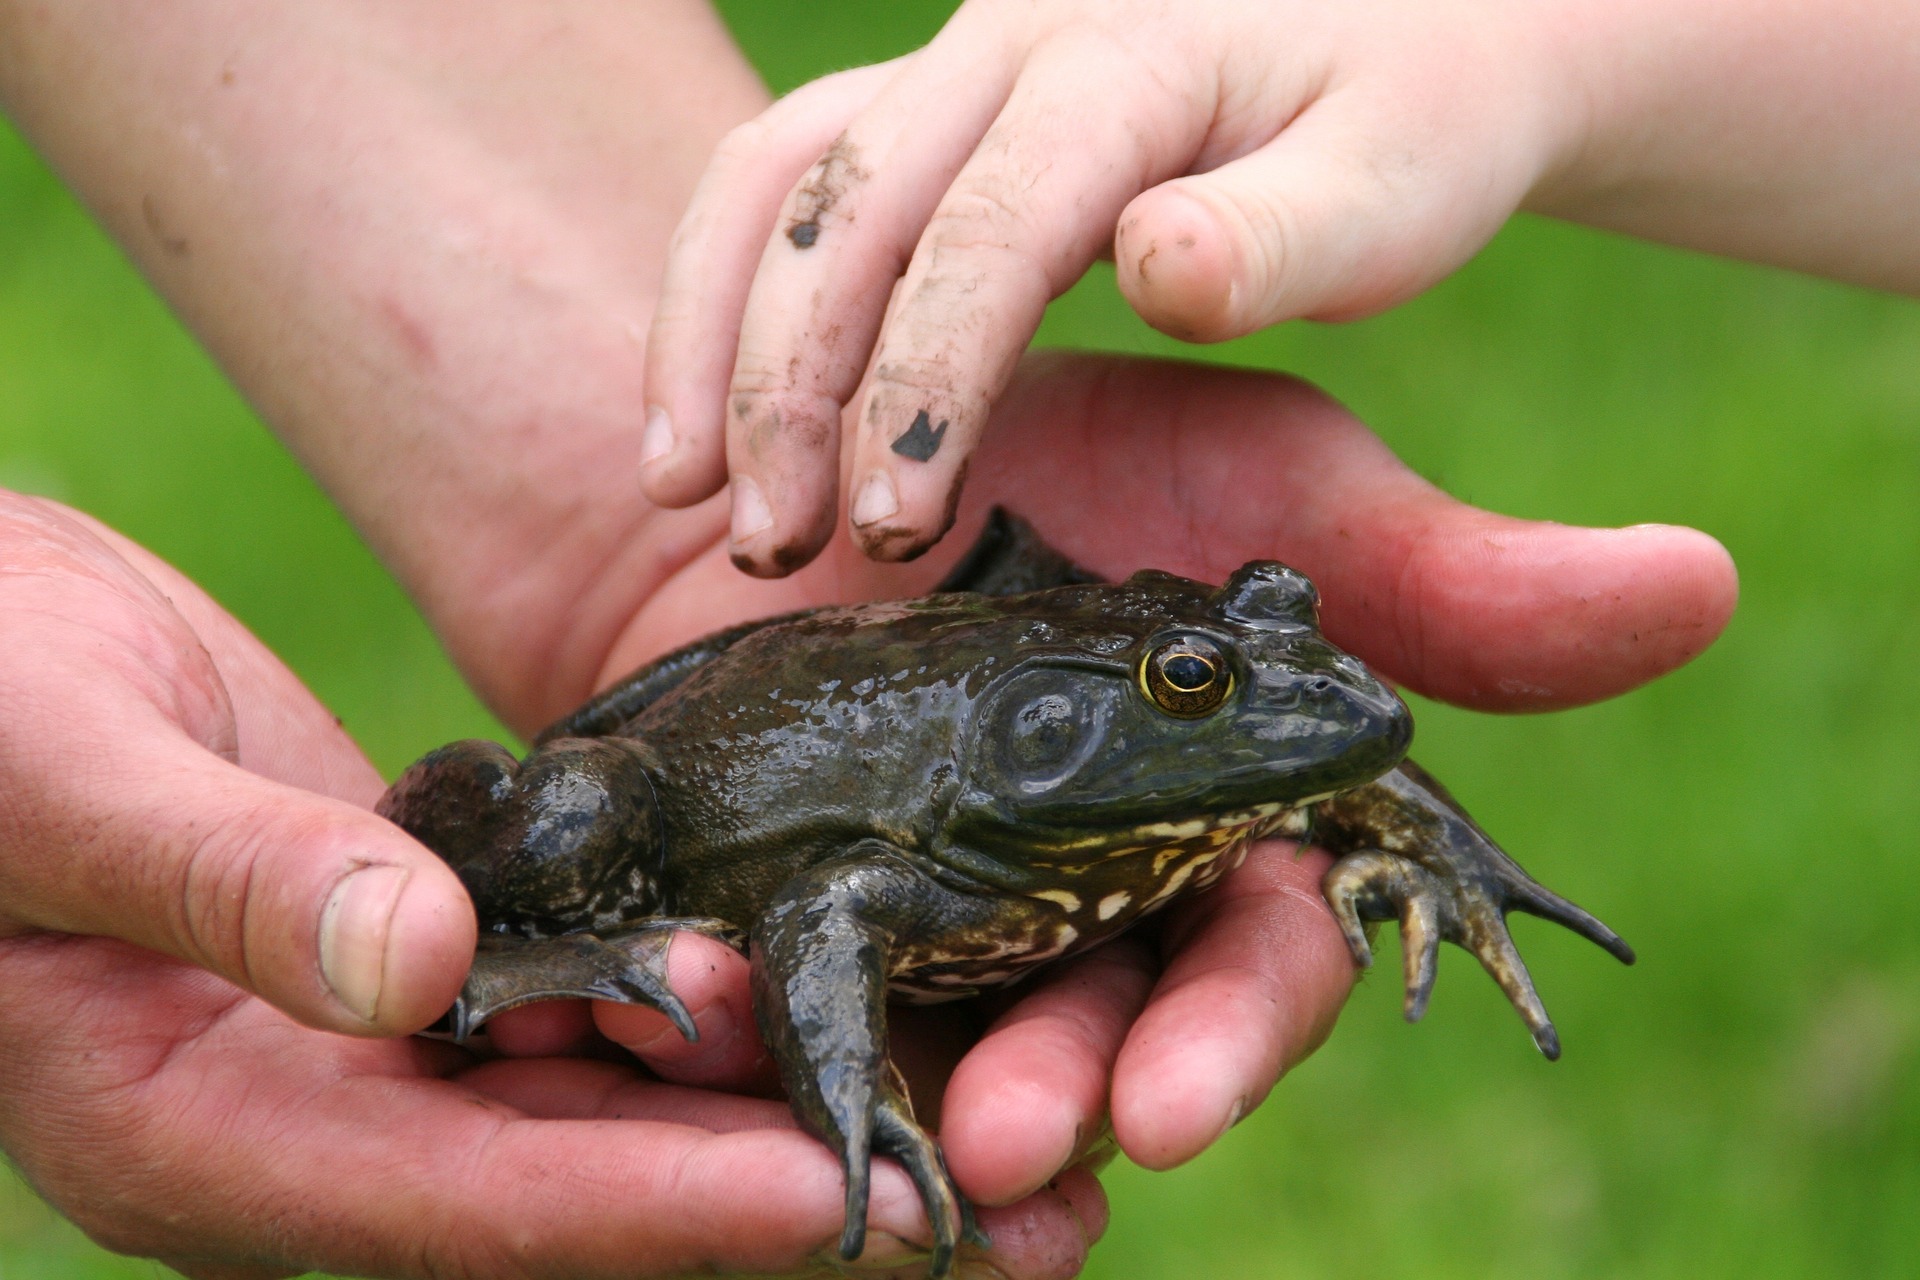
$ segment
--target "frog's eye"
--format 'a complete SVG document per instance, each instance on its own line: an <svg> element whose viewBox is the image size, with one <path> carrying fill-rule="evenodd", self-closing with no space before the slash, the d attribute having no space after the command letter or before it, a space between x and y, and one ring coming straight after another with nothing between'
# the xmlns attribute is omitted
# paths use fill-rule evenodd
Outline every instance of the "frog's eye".
<svg viewBox="0 0 1920 1280"><path fill-rule="evenodd" d="M1185 637L1160 645L1147 655L1140 669L1140 684L1150 700L1165 713L1181 718L1197 718L1211 713L1224 702L1233 685L1231 667L1218 646L1203 637Z"/></svg>

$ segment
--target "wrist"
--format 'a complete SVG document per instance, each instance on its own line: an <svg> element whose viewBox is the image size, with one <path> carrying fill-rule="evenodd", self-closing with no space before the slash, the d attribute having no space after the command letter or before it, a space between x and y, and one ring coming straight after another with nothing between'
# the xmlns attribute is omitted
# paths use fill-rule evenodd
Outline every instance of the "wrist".
<svg viewBox="0 0 1920 1280"><path fill-rule="evenodd" d="M1819 7L1788 0L1563 0L1553 27L1565 52L1555 57L1586 104L1584 122L1526 204L1538 212L1691 248L1908 292L1920 291L1920 138L1910 126L1920 98L1912 72L1914 49L1920 46L1920 16L1901 0L1840 0Z"/></svg>

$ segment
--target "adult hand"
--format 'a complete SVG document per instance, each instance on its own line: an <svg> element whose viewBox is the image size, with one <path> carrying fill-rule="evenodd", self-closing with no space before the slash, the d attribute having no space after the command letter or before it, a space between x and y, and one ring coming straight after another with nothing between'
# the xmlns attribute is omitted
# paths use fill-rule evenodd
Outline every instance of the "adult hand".
<svg viewBox="0 0 1920 1280"><path fill-rule="evenodd" d="M0 822L0 1143L42 1195L110 1248L159 1258L192 1276L233 1280L316 1270L396 1277L626 1277L694 1271L813 1272L841 1231L837 1166L793 1125L784 1105L650 1083L628 1066L568 1060L479 1062L471 1052L428 1040L354 1038L417 1029L451 1002L472 954L474 919L446 867L366 809L382 784L330 715L250 636L184 579L121 538L52 503L0 496L0 624L11 659L0 677L0 763L9 800ZM1097 1183L1080 1172L986 1220L1002 1242L995 1261L1011 1276L1058 1276L1074 1270L1105 1215ZM924 1220L905 1176L885 1170L876 1185L872 1268L911 1267Z"/></svg>
<svg viewBox="0 0 1920 1280"><path fill-rule="evenodd" d="M1487 710L1547 710L1611 697L1692 659L1718 635L1736 602L1736 575L1724 548L1701 532L1668 526L1591 529L1505 518L1457 503L1408 470L1358 421L1320 393L1289 377L1077 355L1030 358L1010 387L984 439L958 525L975 529L995 501L1031 519L1052 544L1092 570L1114 576L1153 566L1216 582L1248 559L1273 556L1306 571L1321 588L1328 636L1417 692ZM942 1144L962 1190L990 1205L1033 1190L1082 1153L1107 1116L1121 1149L1141 1165L1167 1168L1200 1152L1326 1036L1354 977L1350 956L1318 892L1323 860L1290 858L1277 843L1219 886L1172 911L1152 947L1127 939L1016 990L1007 1009L959 1063L943 1101ZM733 622L816 604L903 595L926 589L964 549L964 538L914 566L877 565L842 538L806 569L780 580L745 579L729 566L727 514L717 499L688 512L656 512L643 538L676 548L677 567L641 591L633 581L593 580L589 612L630 614L593 683L605 684L652 655ZM675 1046L660 1014L602 1007L600 1029L644 1053ZM746 1026L745 963L716 945L711 958L734 1024Z"/></svg>

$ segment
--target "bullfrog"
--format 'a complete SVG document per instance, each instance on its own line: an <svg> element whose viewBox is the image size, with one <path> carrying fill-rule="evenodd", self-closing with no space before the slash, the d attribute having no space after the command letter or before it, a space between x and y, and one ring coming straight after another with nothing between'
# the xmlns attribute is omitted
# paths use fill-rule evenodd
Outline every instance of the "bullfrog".
<svg viewBox="0 0 1920 1280"><path fill-rule="evenodd" d="M675 930L703 931L749 950L757 1021L800 1123L839 1157L846 1183L845 1258L863 1249L871 1155L898 1159L919 1189L935 1236L930 1274L947 1277L960 1240L984 1241L886 1055L888 999L947 1000L1002 986L1111 938L1180 896L1205 890L1270 834L1315 842L1336 855L1323 890L1359 966L1369 965L1375 923L1401 922L1409 1020L1425 1011L1441 939L1469 949L1501 985L1549 1059L1560 1043L1505 926L1511 909L1555 920L1631 963L1632 950L1596 918L1539 885L1491 841L1440 784L1407 759L1411 713L1389 686L1321 636L1314 585L1277 561L1249 562L1219 587L1152 570L1106 584L1047 546L1024 521L996 511L977 545L935 592L922 598L811 610L729 628L655 660L541 733L523 760L495 742L464 740L425 755L391 786L379 810L448 861L470 891L483 934L450 1027L463 1040L499 1012L533 1001L583 996L653 1006L693 1038L692 1020L665 980L666 945Z"/></svg>

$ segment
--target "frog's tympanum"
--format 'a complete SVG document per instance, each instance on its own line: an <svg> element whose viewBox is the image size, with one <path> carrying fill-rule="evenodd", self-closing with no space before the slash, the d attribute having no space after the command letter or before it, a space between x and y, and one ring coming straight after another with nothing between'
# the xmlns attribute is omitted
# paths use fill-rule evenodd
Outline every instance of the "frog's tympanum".
<svg viewBox="0 0 1920 1280"><path fill-rule="evenodd" d="M1372 924L1398 918L1404 934L1408 1018L1425 1009L1441 938L1470 949L1505 990L1549 1058L1559 1042L1504 925L1510 909L1554 919L1629 962L1631 950L1598 920L1529 879L1425 772L1403 759L1413 725L1393 691L1319 634L1313 585L1278 562L1249 562L1219 588L1152 570L1105 585L1044 546L1025 524L997 513L984 538L936 594L906 601L827 608L731 628L655 661L544 732L524 761L492 742L462 741L426 755L393 785L380 810L447 860L472 894L484 936L452 1021L462 1039L495 1013L536 1000L584 996L654 1006L691 1037L692 1020L663 979L670 931L690 928L750 946L757 1019L801 1123L839 1156L846 1175L845 1257L863 1247L871 1153L896 1157L920 1189L935 1235L932 1274L948 1275L958 1240L980 1236L886 1057L887 999L944 1000L1003 985L1112 937L1175 898L1211 885L1267 834L1311 839L1337 855L1323 890L1360 966L1369 964Z"/></svg>

